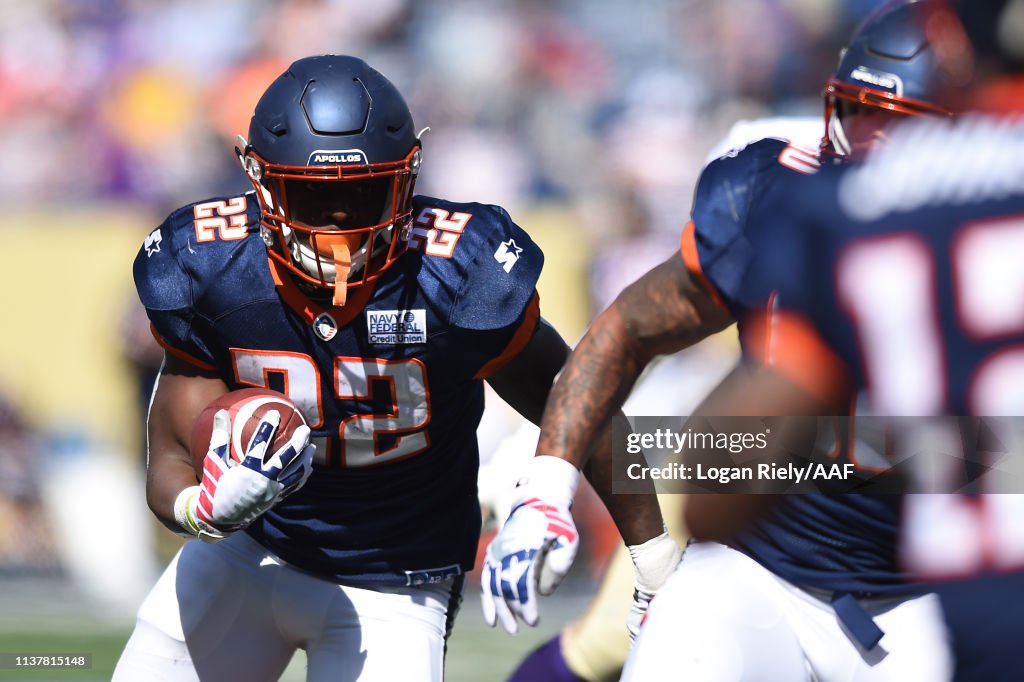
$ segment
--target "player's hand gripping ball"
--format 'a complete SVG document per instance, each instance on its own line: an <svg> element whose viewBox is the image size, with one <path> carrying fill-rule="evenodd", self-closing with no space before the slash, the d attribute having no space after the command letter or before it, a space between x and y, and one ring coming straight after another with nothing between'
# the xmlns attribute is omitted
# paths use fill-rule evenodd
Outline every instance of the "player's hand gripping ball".
<svg viewBox="0 0 1024 682"><path fill-rule="evenodd" d="M310 442L310 430L295 405L286 396L267 389L254 388L234 391L217 398L201 412L194 425L191 445L193 464L200 485L182 491L175 505L175 516L183 527L204 540L215 541L243 528L303 485L311 474L315 447Z"/></svg>
<svg viewBox="0 0 1024 682"><path fill-rule="evenodd" d="M264 452L264 460L288 444L298 428L307 426L305 420L293 402L284 394L265 388L246 388L227 393L212 401L200 414L194 424L191 439L191 450L193 465L198 480L202 479L205 460L210 449L215 415L219 410L226 409L230 420L230 429L227 456L235 463L241 463L262 419L273 409L279 412L280 422L271 441Z"/></svg>

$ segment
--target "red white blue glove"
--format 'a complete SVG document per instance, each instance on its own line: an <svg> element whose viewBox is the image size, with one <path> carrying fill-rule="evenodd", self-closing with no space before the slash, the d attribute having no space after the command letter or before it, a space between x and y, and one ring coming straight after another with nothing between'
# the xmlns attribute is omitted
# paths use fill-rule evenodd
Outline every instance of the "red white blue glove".
<svg viewBox="0 0 1024 682"><path fill-rule="evenodd" d="M187 488L179 494L174 506L175 518L185 530L207 541L217 541L246 526L304 484L312 472L312 460L316 447L309 443L310 429L304 425L298 427L287 444L265 460L264 456L280 423L280 414L275 410L269 411L258 425L246 449L242 462L234 462L229 453L231 425L228 410L220 410L215 414L209 450L204 461L204 470L200 485Z"/></svg>
<svg viewBox="0 0 1024 682"><path fill-rule="evenodd" d="M627 546L635 566L633 601L627 617L627 630L632 644L636 641L640 628L644 621L651 600L681 561L683 551L667 531L641 544Z"/></svg>
<svg viewBox="0 0 1024 682"><path fill-rule="evenodd" d="M518 631L517 619L533 627L539 621L537 594L551 594L570 569L579 547L578 533L569 510L579 482L579 471L567 461L549 456L536 456L528 466L526 475L517 485L517 499L506 522L486 550L481 578L481 601L485 621L492 627L499 620L506 631L513 635Z"/></svg>

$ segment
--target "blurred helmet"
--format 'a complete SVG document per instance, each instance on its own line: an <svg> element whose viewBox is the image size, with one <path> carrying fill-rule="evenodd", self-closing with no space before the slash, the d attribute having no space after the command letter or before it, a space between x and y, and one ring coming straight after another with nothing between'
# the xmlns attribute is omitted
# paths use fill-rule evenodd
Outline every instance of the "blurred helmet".
<svg viewBox="0 0 1024 682"><path fill-rule="evenodd" d="M844 118L861 107L903 115L951 115L950 111L935 103L943 85L944 74L926 34L926 19L943 4L934 0L904 2L888 3L868 17L855 33L847 47L841 51L839 63L834 75L827 81L824 93L826 134L822 141L822 152L845 156L850 154L853 146L850 134L844 125Z"/></svg>
<svg viewBox="0 0 1024 682"><path fill-rule="evenodd" d="M989 69L996 73L1020 73L1024 68L1024 0L954 0L953 5L977 57L988 63Z"/></svg>
<svg viewBox="0 0 1024 682"><path fill-rule="evenodd" d="M347 288L368 283L385 271L404 251L410 234L413 189L421 158L420 144L407 103L392 83L360 59L348 56L326 55L297 60L269 86L257 104L250 125L248 142L240 137L237 152L254 186L261 208L261 233L271 257L308 285L334 291L335 305L344 304Z"/></svg>

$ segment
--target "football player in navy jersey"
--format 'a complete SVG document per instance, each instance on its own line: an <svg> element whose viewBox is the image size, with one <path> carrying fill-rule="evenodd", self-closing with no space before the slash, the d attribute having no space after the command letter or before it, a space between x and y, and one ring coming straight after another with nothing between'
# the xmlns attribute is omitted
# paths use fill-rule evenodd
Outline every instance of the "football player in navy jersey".
<svg viewBox="0 0 1024 682"><path fill-rule="evenodd" d="M729 547L713 543L692 543L660 599L662 622L651 635L655 613L647 621L623 679L649 679L670 669L682 679L942 679L950 665L935 598L916 595L897 566L894 541L898 519L898 501L878 498L807 497L787 501L772 517ZM889 123L910 115L948 116L949 112L931 101L943 75L937 70L935 50L923 28L924 18L937 4L927 0L916 3L890 3L867 19L853 37L826 89L826 127L820 150L807 150L782 139L763 139L726 154L705 169L699 181L689 223L682 233L681 251L631 285L594 322L570 358L546 407L537 454L581 462L603 426L626 397L645 366L657 355L677 351L769 304L770 291L749 291L743 287L745 272L760 255L751 245L751 235L762 228L755 217L760 207L779 196L784 179L815 173L824 161L860 155L883 137ZM636 601L650 600L646 585L636 583ZM484 585L485 602L504 596Z"/></svg>
<svg viewBox="0 0 1024 682"><path fill-rule="evenodd" d="M544 257L535 243L500 207L413 195L423 150L407 105L391 82L357 58L329 55L298 60L265 90L237 152L254 189L244 195L207 199L176 210L146 238L133 266L137 289L166 356L149 414L148 503L157 517L173 530L208 541L186 543L140 608L137 624L115 671L115 680L276 680L298 647L307 650L308 680L442 680L445 640L456 613L464 574L472 568L481 525L475 478L479 461L475 431L483 410L483 379L525 416L537 422L552 382L569 349L541 316L535 287ZM188 445L195 418L213 398L247 385L284 391L300 409L308 425L270 457L263 457L279 421L276 412L265 417L239 465L227 460L227 412L217 415L199 486ZM568 568L578 543L569 509L580 472L560 458L538 458L520 485L522 505L551 532L543 553L510 558L507 569L554 584ZM627 544L641 544L663 531L654 496L610 496L610 454L596 456L587 473L608 504Z"/></svg>
<svg viewBox="0 0 1024 682"><path fill-rule="evenodd" d="M776 288L779 305L771 312L771 341L753 355L762 362L758 368L737 370L736 389L716 398L748 413L781 408L794 413L821 414L834 397L864 388L873 413L895 416L971 415L980 418L899 420L900 430L923 429L967 472L969 461L998 468L976 479L936 486L936 469L905 468L914 490L933 493L905 496L900 540L902 560L915 575L933 581L952 638L956 680L1000 682L1020 679L1020 645L1024 640L1024 498L1015 475L1023 452L1014 431L1024 410L1022 386L1024 329L1020 259L1024 249L1024 123L1024 37L1012 28L1024 5L1020 0L961 3L958 9L975 50L949 49L954 71L976 60L978 73L968 106L973 110L953 121L912 121L894 128L890 142L857 167L830 170L786 187L799 199L766 207L766 227L754 244L767 256L750 273L751 286ZM687 512L687 520L715 534L721 530L710 507L695 503ZM993 449L976 435L984 426L999 443ZM915 462L934 466L934 460L919 457ZM963 484L970 493L953 495Z"/></svg>

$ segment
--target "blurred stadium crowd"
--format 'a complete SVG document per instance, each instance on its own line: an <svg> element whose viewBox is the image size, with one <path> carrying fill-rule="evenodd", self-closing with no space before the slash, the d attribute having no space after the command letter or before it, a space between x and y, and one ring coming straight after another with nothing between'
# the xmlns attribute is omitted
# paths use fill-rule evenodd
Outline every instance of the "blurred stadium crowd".
<svg viewBox="0 0 1024 682"><path fill-rule="evenodd" d="M0 201L8 210L77 209L98 205L129 205L140 217L134 244L171 209L185 202L247 188L231 151L237 133L245 133L254 103L269 81L300 55L330 52L360 55L390 78L407 97L418 125L432 128L425 138L426 168L417 191L462 201L471 198L503 205L515 215L548 205L567 209L590 244L589 303L582 320L607 304L619 289L675 249L705 154L735 121L773 113L818 114L821 85L835 63L838 46L879 0L649 0L641 3L610 0L280 0L6 0L0 8L0 154L7 172L0 174ZM68 560L45 528L38 457L52 424L25 418L14 393L0 402L0 574L57 574ZM142 397L154 367L145 322L127 311L122 330L123 356L136 369ZM548 268L558 268L560 254L548 252Z"/></svg>
<svg viewBox="0 0 1024 682"><path fill-rule="evenodd" d="M817 93L844 35L878 0L656 0L640 3L577 0L506 2L495 0L284 0L225 0L215 3L198 0L10 0L0 10L0 154L12 171L0 177L0 197L6 204L113 199L142 202L159 210L242 184L229 152L236 134L245 132L254 101L267 83L296 57L323 52L356 53L379 67L408 95L417 123L434 127L437 140L427 140L432 167L421 190L428 193L441 182L448 194L482 194L516 207L526 201L606 199L609 191L637 190L644 203L659 204L654 195L670 192L674 231L680 202L715 131L739 117L818 105Z"/></svg>

